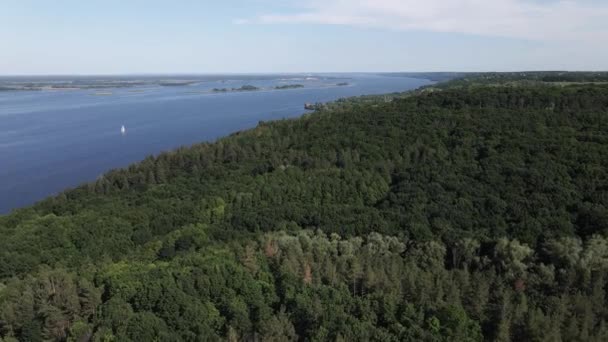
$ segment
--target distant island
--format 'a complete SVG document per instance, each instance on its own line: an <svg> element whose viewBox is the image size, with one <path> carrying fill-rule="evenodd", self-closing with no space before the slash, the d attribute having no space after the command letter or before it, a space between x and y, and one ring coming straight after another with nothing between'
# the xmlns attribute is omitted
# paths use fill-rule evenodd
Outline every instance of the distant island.
<svg viewBox="0 0 608 342"><path fill-rule="evenodd" d="M232 92L257 91L271 88L262 88L251 85L244 85L239 88L214 88L210 91L217 93ZM285 85L278 85L270 89L280 90L295 89L300 88L304 88L304 85L300 84L289 84Z"/></svg>
<svg viewBox="0 0 608 342"><path fill-rule="evenodd" d="M240 80L247 84L237 88L214 88L204 92L234 92L268 90L283 90L305 88L304 84L295 83L287 84L277 84L266 87L258 87L246 83L253 79L248 75L216 75L210 76L190 75L166 76L139 76L135 77L125 76L110 76L106 77L88 76L55 76L51 77L43 76L27 77L23 76L5 77L0 77L0 91L48 91L89 90L106 90L114 88L157 87L182 87L196 85L201 83L210 82L224 83L228 80ZM268 80L274 79L279 81L315 80L320 78L309 77L297 79L279 75L270 75L260 78ZM346 82L324 84L328 86L349 86ZM337 82L342 79L328 77L322 79ZM393 76L401 76L401 74L389 74Z"/></svg>
<svg viewBox="0 0 608 342"><path fill-rule="evenodd" d="M244 85L239 88L234 89L232 90L239 91L254 91L259 90L261 89L257 87L252 85Z"/></svg>
<svg viewBox="0 0 608 342"><path fill-rule="evenodd" d="M230 80L248 82L255 80L274 80L285 79L291 75L194 75L149 75L127 76L16 76L0 76L0 91L37 91L60 90L77 90L98 89L119 88L140 87L144 86L149 87L176 87L193 85L204 82L225 82ZM253 89L241 89L241 91L248 90L255 90Z"/></svg>
<svg viewBox="0 0 608 342"><path fill-rule="evenodd" d="M214 92L236 92L251 91L255 91L260 90L262 89L252 85L244 85L239 88L215 88L211 90Z"/></svg>
<svg viewBox="0 0 608 342"><path fill-rule="evenodd" d="M56 80L52 79L34 80L16 80L6 81L0 80L0 91L30 91L53 90L77 90L98 89L125 88L143 86L186 86L201 82L197 80L161 80L149 79L145 80L131 79L92 79L86 78L84 79L68 79Z"/></svg>
<svg viewBox="0 0 608 342"><path fill-rule="evenodd" d="M280 90L289 89L304 88L304 85L300 84L286 84L288 85L283 85L275 86L275 89Z"/></svg>

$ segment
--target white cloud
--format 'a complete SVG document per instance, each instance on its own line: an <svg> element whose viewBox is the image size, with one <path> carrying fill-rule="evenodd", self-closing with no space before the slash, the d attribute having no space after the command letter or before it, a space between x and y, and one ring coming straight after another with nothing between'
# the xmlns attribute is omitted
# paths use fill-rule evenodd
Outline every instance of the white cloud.
<svg viewBox="0 0 608 342"><path fill-rule="evenodd" d="M555 1L539 0L311 0L292 13L270 13L246 20L239 20L238 23L256 23L325 24L413 31L424 31L454 33L549 41L567 41L606 42L608 38L608 2L591 2L587 0L571 1L561 0Z"/></svg>

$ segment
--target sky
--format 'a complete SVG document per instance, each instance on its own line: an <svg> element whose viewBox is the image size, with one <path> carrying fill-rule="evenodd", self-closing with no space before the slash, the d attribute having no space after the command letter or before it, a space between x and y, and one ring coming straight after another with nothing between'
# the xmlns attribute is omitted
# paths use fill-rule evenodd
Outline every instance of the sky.
<svg viewBox="0 0 608 342"><path fill-rule="evenodd" d="M324 72L575 70L608 70L608 0L221 0L54 0L0 0L0 75L69 74L212 73L271 73Z"/></svg>

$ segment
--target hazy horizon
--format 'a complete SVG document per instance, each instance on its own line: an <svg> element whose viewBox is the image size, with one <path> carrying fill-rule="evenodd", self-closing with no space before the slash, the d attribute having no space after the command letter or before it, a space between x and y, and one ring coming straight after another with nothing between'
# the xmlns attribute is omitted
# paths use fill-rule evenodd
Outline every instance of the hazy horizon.
<svg viewBox="0 0 608 342"><path fill-rule="evenodd" d="M608 69L597 70L571 69L569 70L536 69L532 70L514 70L510 71L490 70L469 71L455 70L425 71L413 71L403 70L389 71L361 71L319 72L313 71L291 72L172 72L163 72L119 73L82 73L60 74L48 73L50 74L0 74L0 78L8 78L13 77L17 78L24 77L121 77L160 77L183 76L238 76L291 75L305 75L309 74L324 75L329 75L334 74L338 75L357 74L430 74L467 73L471 74L482 73L517 73L556 72L597 72L599 73L608 72Z"/></svg>

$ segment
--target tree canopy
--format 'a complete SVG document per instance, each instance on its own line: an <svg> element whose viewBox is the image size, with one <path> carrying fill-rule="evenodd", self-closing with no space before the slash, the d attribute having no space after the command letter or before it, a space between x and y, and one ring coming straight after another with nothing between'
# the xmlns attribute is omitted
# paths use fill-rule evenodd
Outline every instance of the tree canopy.
<svg viewBox="0 0 608 342"><path fill-rule="evenodd" d="M458 82L396 96L367 97L334 102L298 119L259 123L257 127L212 142L181 148L106 174L95 181L0 218L0 340L5 341L207 341L218 340L243 341L510 341L607 341L608 214L608 86L601 84L554 85L504 84L465 86Z"/></svg>

